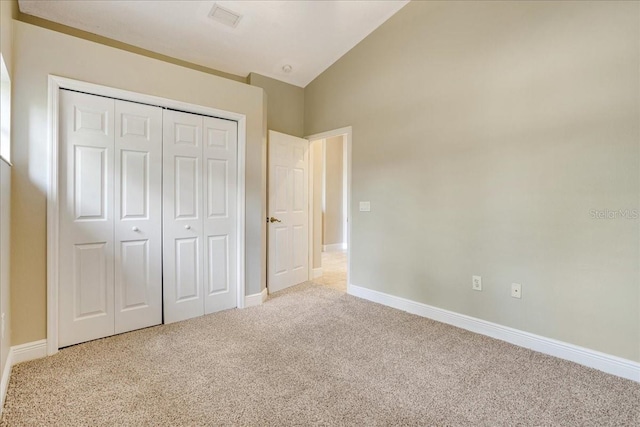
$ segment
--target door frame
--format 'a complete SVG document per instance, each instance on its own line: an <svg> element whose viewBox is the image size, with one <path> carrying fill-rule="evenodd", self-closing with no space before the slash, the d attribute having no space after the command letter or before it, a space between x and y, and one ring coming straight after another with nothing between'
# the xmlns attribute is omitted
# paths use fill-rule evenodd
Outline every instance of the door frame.
<svg viewBox="0 0 640 427"><path fill-rule="evenodd" d="M351 263L351 205L352 195L351 186L352 156L352 126L345 127L310 135L304 137L310 141L310 146L316 141L344 135L344 141L343 176L346 176L346 198L343 194L343 198L346 202L346 216L344 220L346 224L347 266L347 287L350 283ZM314 225L313 220L313 171L310 171L309 190L309 271L309 280L313 280L313 229ZM310 169L313 165L313 154L311 148L309 157Z"/></svg>
<svg viewBox="0 0 640 427"><path fill-rule="evenodd" d="M59 97L61 88L118 99L220 118L238 122L237 207L238 211L237 226L237 308L245 308L245 171L246 149L246 115L213 108L105 86L62 77L49 74L48 79L48 141L47 162L48 166L47 205L47 354L52 355L58 352L58 323L59 257L58 253L59 241L59 130Z"/></svg>

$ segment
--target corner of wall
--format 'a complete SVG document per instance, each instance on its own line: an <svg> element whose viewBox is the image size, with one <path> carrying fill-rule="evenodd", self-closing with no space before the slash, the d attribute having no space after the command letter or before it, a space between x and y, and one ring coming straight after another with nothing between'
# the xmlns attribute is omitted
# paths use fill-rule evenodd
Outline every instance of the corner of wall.
<svg viewBox="0 0 640 427"><path fill-rule="evenodd" d="M268 129L287 134L299 137L304 137L304 89L286 82L251 72L247 78L248 85L259 87L263 89L267 98L267 105Z"/></svg>

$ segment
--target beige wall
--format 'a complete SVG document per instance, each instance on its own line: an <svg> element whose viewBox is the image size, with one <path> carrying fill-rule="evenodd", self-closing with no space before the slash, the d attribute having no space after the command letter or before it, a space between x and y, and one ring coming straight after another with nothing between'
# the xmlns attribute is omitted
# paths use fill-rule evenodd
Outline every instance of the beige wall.
<svg viewBox="0 0 640 427"><path fill-rule="evenodd" d="M325 203L323 235L323 245L330 245L344 243L343 228L344 221L343 208L343 135L325 139L325 161L324 165L325 193Z"/></svg>
<svg viewBox="0 0 640 427"><path fill-rule="evenodd" d="M303 138L304 134L303 118L304 120L304 91L302 88L255 73L250 73L247 79L248 84L262 88L266 92L267 98L267 129Z"/></svg>
<svg viewBox="0 0 640 427"><path fill-rule="evenodd" d="M639 23L640 4L636 2L411 2L316 79L305 90L305 134L312 134L349 125L353 125L351 283L640 362L639 219L593 219L591 210L639 209L640 180ZM522 283L522 299L512 299L508 293L512 282ZM471 291L471 275L482 275L484 291ZM357 202L371 200L371 212L357 212Z"/></svg>
<svg viewBox="0 0 640 427"><path fill-rule="evenodd" d="M312 268L321 268L322 264L321 260L322 254L323 224L322 202L323 182L323 148L324 140L311 141L310 149L312 153L311 157L313 161L311 166L312 170L313 180L312 194L313 200L313 242L312 246L313 254L313 264Z"/></svg>
<svg viewBox="0 0 640 427"><path fill-rule="evenodd" d="M246 182L246 294L258 293L265 287L264 250L265 217L264 200L266 190L264 177L265 151L264 101L262 90L248 85L52 31L20 22L14 22L14 104L13 125L14 137L12 197L12 234L20 237L12 239L12 295L13 345L46 338L46 234L47 145L47 75L51 74L122 89L245 114L247 119Z"/></svg>

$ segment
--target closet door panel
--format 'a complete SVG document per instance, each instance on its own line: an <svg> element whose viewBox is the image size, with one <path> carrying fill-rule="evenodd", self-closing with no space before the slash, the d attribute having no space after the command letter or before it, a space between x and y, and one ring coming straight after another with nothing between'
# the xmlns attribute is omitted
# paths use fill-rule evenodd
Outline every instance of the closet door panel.
<svg viewBox="0 0 640 427"><path fill-rule="evenodd" d="M237 307L237 165L237 122L208 117L204 117L203 170L204 199L203 203L205 211L204 219L205 301L205 314Z"/></svg>
<svg viewBox="0 0 640 427"><path fill-rule="evenodd" d="M200 282L200 243L198 237L189 237L185 238L179 238L175 239L175 260L173 264L175 265L175 298L177 302L186 302L196 300L200 300L200 290L199 286ZM201 312L198 310L197 315Z"/></svg>
<svg viewBox="0 0 640 427"><path fill-rule="evenodd" d="M114 233L113 181L114 159L114 100L91 95L62 90L60 94L59 137L60 176L59 181L60 210L59 267L59 328L58 345L62 347L114 334Z"/></svg>
<svg viewBox="0 0 640 427"><path fill-rule="evenodd" d="M116 100L115 105L115 299L115 333L121 333L162 323L162 189L162 108Z"/></svg>
<svg viewBox="0 0 640 427"><path fill-rule="evenodd" d="M175 322L204 314L203 225L202 151L203 117L198 115L168 110L163 112L163 231L164 311L165 323Z"/></svg>
<svg viewBox="0 0 640 427"><path fill-rule="evenodd" d="M175 183L174 200L174 218L177 220L188 220L199 221L200 187L200 179L199 172L201 160L199 157L183 156L175 156L174 161L173 169Z"/></svg>

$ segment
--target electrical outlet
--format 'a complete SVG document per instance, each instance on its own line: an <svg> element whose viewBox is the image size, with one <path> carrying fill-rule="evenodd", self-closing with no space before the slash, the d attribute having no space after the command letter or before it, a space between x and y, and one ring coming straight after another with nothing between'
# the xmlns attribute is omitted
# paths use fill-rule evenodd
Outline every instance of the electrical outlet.
<svg viewBox="0 0 640 427"><path fill-rule="evenodd" d="M511 297L520 299L521 297L522 289L521 284L516 283L512 283L511 288Z"/></svg>
<svg viewBox="0 0 640 427"><path fill-rule="evenodd" d="M478 291L482 291L482 280L481 276L472 276L472 289Z"/></svg>
<svg viewBox="0 0 640 427"><path fill-rule="evenodd" d="M369 201L360 201L359 204L359 211L362 212L370 212L371 210L371 205Z"/></svg>

